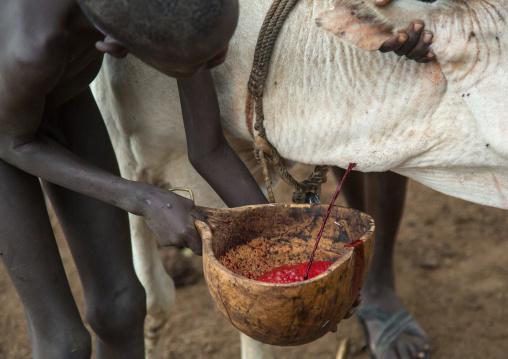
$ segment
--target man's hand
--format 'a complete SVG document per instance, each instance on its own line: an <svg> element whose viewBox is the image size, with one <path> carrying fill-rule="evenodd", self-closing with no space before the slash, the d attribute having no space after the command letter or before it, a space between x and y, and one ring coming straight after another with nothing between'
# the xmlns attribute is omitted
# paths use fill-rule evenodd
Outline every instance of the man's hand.
<svg viewBox="0 0 508 359"><path fill-rule="evenodd" d="M424 30L424 22L420 20L417 20L412 22L407 29L399 29L398 34L384 42L379 51L384 53L393 51L399 56L403 56L421 63L427 63L435 60L436 56L434 52L429 49L432 44L433 35L432 31ZM391 0L383 0L387 3Z"/></svg>
<svg viewBox="0 0 508 359"><path fill-rule="evenodd" d="M194 202L181 196L175 194L167 190L143 183L139 183L144 204L142 214L150 229L161 246L167 246L188 247L197 255L202 255L202 242L194 223L195 220L203 220L202 214L196 209Z"/></svg>
<svg viewBox="0 0 508 359"><path fill-rule="evenodd" d="M393 0L375 0L376 7L377 6L382 7L387 5Z"/></svg>
<svg viewBox="0 0 508 359"><path fill-rule="evenodd" d="M380 49L381 52L394 52L399 56L405 56L409 59L413 59L417 62L426 63L433 61L436 57L435 53L429 49L432 43L433 35L432 31L424 31L424 22L420 20L417 20L412 22L407 29L399 29L398 34L386 41ZM393 0L375 0L376 6L383 7L389 4Z"/></svg>

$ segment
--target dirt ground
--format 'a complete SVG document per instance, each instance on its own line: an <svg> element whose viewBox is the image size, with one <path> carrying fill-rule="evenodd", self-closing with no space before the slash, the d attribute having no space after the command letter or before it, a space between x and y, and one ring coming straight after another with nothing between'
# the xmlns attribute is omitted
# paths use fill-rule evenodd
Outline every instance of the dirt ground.
<svg viewBox="0 0 508 359"><path fill-rule="evenodd" d="M508 359L508 217L505 211L481 206L445 196L414 182L410 182L406 206L395 254L398 289L408 309L416 316L431 338L433 359ZM205 282L202 278L198 283L178 290L175 314L165 328L164 359L224 359L240 357L240 344L237 332L214 306L208 293ZM31 358L28 333L22 308L15 292L6 275L4 268L0 266L0 359L20 359ZM276 357L282 359L334 359L340 342L347 337L351 338L351 359L368 359L360 329L354 318L340 324L338 333L328 335L313 343L300 347L276 348ZM70 282L77 301L82 307L82 290L67 247L59 234L59 242ZM330 194L334 189L334 183L329 183L324 201L330 200ZM288 199L287 193L278 199ZM197 266L200 258L195 258Z"/></svg>

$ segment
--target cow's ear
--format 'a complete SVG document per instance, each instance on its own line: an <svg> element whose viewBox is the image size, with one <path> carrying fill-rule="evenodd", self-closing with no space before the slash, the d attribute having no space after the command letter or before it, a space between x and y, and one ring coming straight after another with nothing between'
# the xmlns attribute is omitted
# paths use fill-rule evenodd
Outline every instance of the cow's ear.
<svg viewBox="0 0 508 359"><path fill-rule="evenodd" d="M373 51L377 51L385 41L394 35L393 27L389 26L380 19L374 11L367 8L357 9L359 7L342 5L338 1L334 8L324 12L316 21L317 25L333 33L348 42L366 50Z"/></svg>

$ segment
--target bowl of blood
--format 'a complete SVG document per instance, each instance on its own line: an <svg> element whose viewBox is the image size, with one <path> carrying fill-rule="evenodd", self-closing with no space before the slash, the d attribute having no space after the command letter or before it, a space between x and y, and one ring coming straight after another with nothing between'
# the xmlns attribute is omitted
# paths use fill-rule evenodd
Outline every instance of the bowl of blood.
<svg viewBox="0 0 508 359"><path fill-rule="evenodd" d="M306 344L322 337L341 321L357 298L370 264L374 248L374 223L371 217L361 212L343 207L314 204L303 205L287 204L273 204L224 209L201 209L207 222L196 222L203 241L203 261L206 283L213 299L219 309L238 330L260 342L273 345L286 346ZM320 232L322 235L316 250L316 241ZM309 270L310 255L314 252L312 263ZM324 227L323 220L329 215L328 223Z"/></svg>

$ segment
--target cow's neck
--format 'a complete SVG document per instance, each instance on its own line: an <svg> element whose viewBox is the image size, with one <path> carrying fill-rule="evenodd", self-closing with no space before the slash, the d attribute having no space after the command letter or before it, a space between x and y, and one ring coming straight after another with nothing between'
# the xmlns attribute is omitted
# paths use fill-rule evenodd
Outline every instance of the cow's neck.
<svg viewBox="0 0 508 359"><path fill-rule="evenodd" d="M507 3L503 1L492 2L482 1L462 2L454 17L439 19L443 22L448 21L443 29L436 21L436 52L449 85L449 91L462 98L476 120L480 130L478 135L485 139L485 146L502 156L508 159L508 146L506 146L506 136L508 136L508 116L506 112L506 97L504 92L508 86L508 35L506 28L508 17Z"/></svg>

